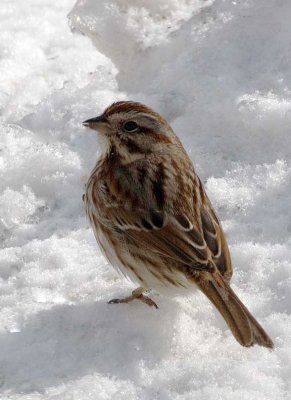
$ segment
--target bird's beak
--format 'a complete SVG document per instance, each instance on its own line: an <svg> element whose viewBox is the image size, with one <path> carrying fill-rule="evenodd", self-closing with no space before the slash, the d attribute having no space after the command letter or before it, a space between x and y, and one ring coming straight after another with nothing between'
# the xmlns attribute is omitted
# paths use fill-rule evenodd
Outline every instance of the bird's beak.
<svg viewBox="0 0 291 400"><path fill-rule="evenodd" d="M103 123L107 123L108 122L105 116L103 114L94 118L92 118L82 122L83 125L92 129L98 128L97 127L97 126Z"/></svg>

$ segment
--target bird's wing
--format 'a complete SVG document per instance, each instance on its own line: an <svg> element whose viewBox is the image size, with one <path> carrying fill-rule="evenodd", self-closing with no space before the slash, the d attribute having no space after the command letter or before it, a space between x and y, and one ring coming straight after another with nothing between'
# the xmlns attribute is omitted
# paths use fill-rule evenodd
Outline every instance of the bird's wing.
<svg viewBox="0 0 291 400"><path fill-rule="evenodd" d="M123 234L125 243L131 252L142 248L148 252L156 254L163 262L168 263L179 268L183 268L187 267L193 269L193 272L203 270L210 271L215 268L215 264L212 259L221 248L221 244L215 244L216 236L209 224L205 240L203 232L201 234L197 225L192 223L190 218L182 214L173 214L161 211L152 210L148 211L141 210L137 211L127 211L123 209L112 207L108 207L106 215L107 221Z"/></svg>
<svg viewBox="0 0 291 400"><path fill-rule="evenodd" d="M152 180L145 182L143 191L136 183L137 179L133 180L133 173L128 168L113 169L111 180L108 179L107 190L103 202L104 208L103 223L120 230L123 234L124 240L130 251L134 252L134 247L148 249L148 253L156 253L163 261L176 260L177 268L188 266L194 270L209 270L215 268L229 281L232 272L229 252L222 228L215 214L201 182L189 166L189 174L178 173L170 179L166 177L166 173L157 171L154 184ZM160 196L150 196L146 188L152 186L157 191ZM155 201L155 197L164 197L167 192L167 199L162 202ZM195 198L184 194L192 192ZM122 187L124 196L119 195ZM113 190L118 186L120 190ZM112 201L113 193L115 201ZM172 183L177 181L176 186ZM133 204L135 199L137 205ZM167 190L164 188L169 185Z"/></svg>
<svg viewBox="0 0 291 400"><path fill-rule="evenodd" d="M229 281L232 275L232 267L231 258L228 247L222 227L216 215L208 198L204 191L204 198L200 208L201 227L202 233L204 239L207 244L208 248L211 252L211 256L212 260L224 278Z"/></svg>

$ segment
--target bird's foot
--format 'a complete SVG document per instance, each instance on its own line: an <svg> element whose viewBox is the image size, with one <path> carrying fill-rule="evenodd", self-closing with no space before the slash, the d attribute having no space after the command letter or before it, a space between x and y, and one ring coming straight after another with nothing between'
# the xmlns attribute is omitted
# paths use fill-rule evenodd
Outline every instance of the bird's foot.
<svg viewBox="0 0 291 400"><path fill-rule="evenodd" d="M108 300L108 304L127 303L128 303L136 299L141 301L149 306L154 306L157 310L158 308L158 307L156 303L150 298L149 297L144 295L143 292L146 290L140 287L139 287L132 292L132 295L121 299L113 299L109 301Z"/></svg>

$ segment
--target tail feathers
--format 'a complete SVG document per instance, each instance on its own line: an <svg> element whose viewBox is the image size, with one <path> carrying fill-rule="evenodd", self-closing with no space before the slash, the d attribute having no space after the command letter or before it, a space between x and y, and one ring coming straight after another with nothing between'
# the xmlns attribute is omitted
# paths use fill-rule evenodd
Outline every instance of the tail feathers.
<svg viewBox="0 0 291 400"><path fill-rule="evenodd" d="M252 346L255 344L269 348L273 348L273 342L261 326L252 315L243 303L239 299L232 289L218 273L211 274L206 272L202 279L197 282L199 287L214 305L222 315L237 341L243 346L248 347Z"/></svg>

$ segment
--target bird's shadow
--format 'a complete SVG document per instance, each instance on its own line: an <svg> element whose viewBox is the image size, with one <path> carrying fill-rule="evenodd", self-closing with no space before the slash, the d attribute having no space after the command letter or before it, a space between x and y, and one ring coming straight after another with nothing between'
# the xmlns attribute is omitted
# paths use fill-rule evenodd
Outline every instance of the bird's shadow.
<svg viewBox="0 0 291 400"><path fill-rule="evenodd" d="M68 380L77 379L85 375L95 373L136 381L140 379L138 366L141 361L146 362L148 366L158 363L169 353L173 336L172 328L178 312L178 304L169 299L158 300L162 309L155 310L137 302L127 305L108 305L102 301L91 304L85 303L78 305L58 305L47 311L40 312L31 318L21 331L16 333L5 333L0 336L1 357L0 366L0 386L5 390L10 390L20 393L43 392L46 387L58 385ZM171 303L171 307L166 306L166 301Z"/></svg>

